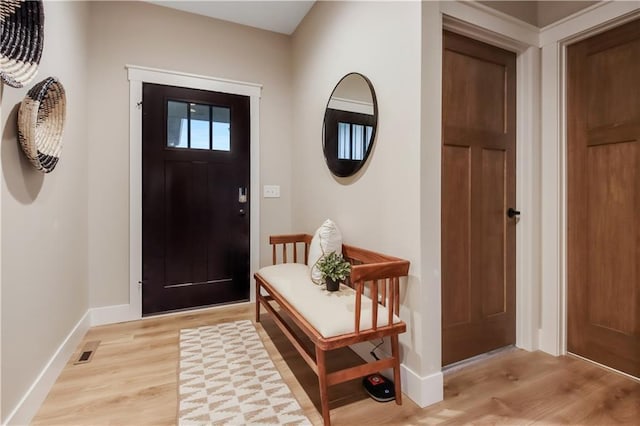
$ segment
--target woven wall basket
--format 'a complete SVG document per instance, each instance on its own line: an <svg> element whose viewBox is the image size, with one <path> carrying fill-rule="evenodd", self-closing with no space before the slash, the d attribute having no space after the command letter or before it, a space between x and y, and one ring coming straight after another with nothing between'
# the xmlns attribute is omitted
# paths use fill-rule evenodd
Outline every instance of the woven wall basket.
<svg viewBox="0 0 640 426"><path fill-rule="evenodd" d="M18 138L24 152L32 164L39 170L45 173L51 172L58 162L62 146L62 135L66 113L66 99L64 87L56 78L50 77L35 85L27 94L20 106L18 113Z"/></svg>
<svg viewBox="0 0 640 426"><path fill-rule="evenodd" d="M35 77L42 54L44 34L44 12L42 0L0 0L0 31L1 35L0 46L0 77L4 83L13 87L20 88L27 84Z"/></svg>

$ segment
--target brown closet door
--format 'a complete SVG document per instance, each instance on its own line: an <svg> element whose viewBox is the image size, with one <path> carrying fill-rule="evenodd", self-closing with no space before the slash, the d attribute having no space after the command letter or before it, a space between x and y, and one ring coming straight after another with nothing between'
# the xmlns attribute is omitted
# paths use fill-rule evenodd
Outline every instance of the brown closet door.
<svg viewBox="0 0 640 426"><path fill-rule="evenodd" d="M442 241L442 363L446 365L495 349L515 343L515 218L508 217L507 212L510 207L515 208L515 142L516 54L452 33L444 32L443 72Z"/></svg>
<svg viewBox="0 0 640 426"><path fill-rule="evenodd" d="M640 376L640 21L635 21L568 47L568 350L585 357L636 376Z"/></svg>

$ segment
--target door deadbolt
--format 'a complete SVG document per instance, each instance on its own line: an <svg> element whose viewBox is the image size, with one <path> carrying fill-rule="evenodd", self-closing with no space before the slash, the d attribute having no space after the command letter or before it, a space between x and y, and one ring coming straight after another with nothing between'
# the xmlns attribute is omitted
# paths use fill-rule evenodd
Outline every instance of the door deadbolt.
<svg viewBox="0 0 640 426"><path fill-rule="evenodd" d="M245 187L240 187L238 191L238 202L241 203L247 203L247 188Z"/></svg>

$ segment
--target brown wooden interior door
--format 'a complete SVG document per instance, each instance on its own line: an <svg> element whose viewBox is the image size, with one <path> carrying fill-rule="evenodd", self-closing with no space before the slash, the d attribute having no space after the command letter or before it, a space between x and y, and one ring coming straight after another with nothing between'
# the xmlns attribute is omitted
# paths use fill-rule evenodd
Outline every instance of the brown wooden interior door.
<svg viewBox="0 0 640 426"><path fill-rule="evenodd" d="M143 84L142 235L143 315L245 300L249 298L249 126L249 97L151 84ZM246 195L246 203L239 198L241 194Z"/></svg>
<svg viewBox="0 0 640 426"><path fill-rule="evenodd" d="M445 31L443 57L443 131L442 178L442 364L446 365L515 343L515 218L507 217L507 209L515 207L515 164L516 148L515 127L516 59L515 54L462 36Z"/></svg>
<svg viewBox="0 0 640 426"><path fill-rule="evenodd" d="M568 173L568 351L633 375L640 377L640 20L636 20L568 47L567 105Z"/></svg>

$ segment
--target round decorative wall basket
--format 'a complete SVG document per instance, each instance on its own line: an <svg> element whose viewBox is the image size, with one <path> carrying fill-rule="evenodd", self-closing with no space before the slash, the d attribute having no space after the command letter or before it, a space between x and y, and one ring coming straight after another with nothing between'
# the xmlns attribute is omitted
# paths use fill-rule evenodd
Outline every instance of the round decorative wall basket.
<svg viewBox="0 0 640 426"><path fill-rule="evenodd" d="M19 88L29 83L35 76L37 72L42 53L44 37L44 12L42 0L2 0L2 9L0 13L1 38L0 45L0 77L4 83L12 87Z"/></svg>
<svg viewBox="0 0 640 426"><path fill-rule="evenodd" d="M50 77L35 85L27 94L20 106L18 114L18 138L24 152L31 163L39 170L45 173L51 172L58 162L62 146L62 135L66 113L66 99L64 87L56 78Z"/></svg>

